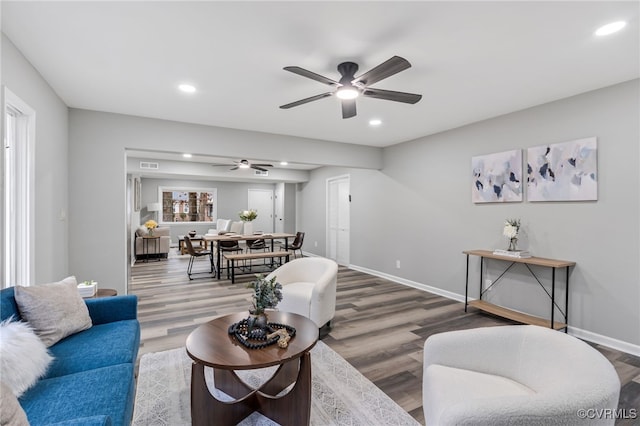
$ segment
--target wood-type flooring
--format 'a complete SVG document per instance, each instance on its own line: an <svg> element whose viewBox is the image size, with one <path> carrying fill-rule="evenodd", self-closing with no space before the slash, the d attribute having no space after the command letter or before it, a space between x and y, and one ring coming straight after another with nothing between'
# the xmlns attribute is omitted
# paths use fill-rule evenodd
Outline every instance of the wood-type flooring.
<svg viewBox="0 0 640 426"><path fill-rule="evenodd" d="M515 323L471 309L465 314L463 303L455 301L341 266L338 277L337 304L333 328L321 339L420 422L424 424L422 405L422 352L425 339L432 334L453 330L510 324ZM255 277L251 275L237 275L235 285L226 279L216 280L208 274L196 275L191 282L186 273L189 255L179 256L173 247L169 259L133 264L129 292L139 297L138 313L141 326L141 340L140 355L184 346L187 335L199 325L223 314L248 310L251 291L244 286ZM614 364L622 384L619 408L629 414L633 408L640 417L640 358L598 345L593 345ZM639 417L635 419L619 419L615 425L639 425ZM197 259L193 270L206 270L206 260Z"/></svg>

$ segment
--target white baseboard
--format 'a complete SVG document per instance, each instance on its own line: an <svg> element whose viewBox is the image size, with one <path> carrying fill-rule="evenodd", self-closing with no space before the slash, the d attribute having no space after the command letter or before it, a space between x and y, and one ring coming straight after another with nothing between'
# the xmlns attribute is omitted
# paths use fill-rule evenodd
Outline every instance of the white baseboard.
<svg viewBox="0 0 640 426"><path fill-rule="evenodd" d="M637 345L575 327L568 326L568 334L584 340L636 356L640 356L640 345ZM395 276L367 268L351 264L348 268L383 278L404 285L431 293L460 302L464 302L464 295L459 294Z"/></svg>

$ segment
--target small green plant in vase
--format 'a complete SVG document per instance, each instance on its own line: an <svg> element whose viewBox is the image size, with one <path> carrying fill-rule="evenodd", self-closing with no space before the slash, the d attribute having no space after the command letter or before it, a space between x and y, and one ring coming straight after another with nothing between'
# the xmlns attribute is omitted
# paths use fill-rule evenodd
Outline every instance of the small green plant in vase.
<svg viewBox="0 0 640 426"><path fill-rule="evenodd" d="M282 299L282 285L276 281L275 276L268 280L261 274L257 274L255 279L246 286L253 289L252 300L252 307L249 311L251 315L248 320L249 329L258 328L264 330L267 326L268 321L265 310L275 308Z"/></svg>

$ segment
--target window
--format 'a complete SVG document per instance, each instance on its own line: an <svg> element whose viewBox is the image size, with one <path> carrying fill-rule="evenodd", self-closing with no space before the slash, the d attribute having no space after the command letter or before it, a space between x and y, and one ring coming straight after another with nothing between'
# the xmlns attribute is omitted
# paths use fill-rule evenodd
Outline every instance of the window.
<svg viewBox="0 0 640 426"><path fill-rule="evenodd" d="M215 222L217 214L217 190L214 188L181 188L159 187L159 195L162 202L162 213L160 221L165 223L178 222L200 223Z"/></svg>
<svg viewBox="0 0 640 426"><path fill-rule="evenodd" d="M3 108L4 120L4 141L2 153L3 174L2 221L0 228L3 255L1 259L3 286L30 285L34 272L34 225L34 178L33 159L35 135L35 112L5 87Z"/></svg>

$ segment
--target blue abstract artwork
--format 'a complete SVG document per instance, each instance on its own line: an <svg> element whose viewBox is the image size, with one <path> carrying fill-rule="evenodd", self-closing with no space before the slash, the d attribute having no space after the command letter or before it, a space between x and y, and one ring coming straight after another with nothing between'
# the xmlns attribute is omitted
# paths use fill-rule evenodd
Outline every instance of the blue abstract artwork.
<svg viewBox="0 0 640 426"><path fill-rule="evenodd" d="M473 157L472 158L472 202L477 203L504 202L517 202L522 201L523 194L522 193L522 150L512 150L503 152Z"/></svg>
<svg viewBox="0 0 640 426"><path fill-rule="evenodd" d="M529 148L527 152L527 200L532 201L576 201L597 200L598 193L597 188L598 177L597 170L597 137L591 137L567 142L545 145Z"/></svg>

